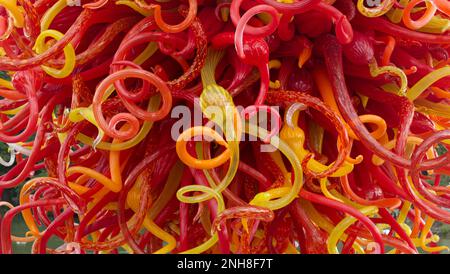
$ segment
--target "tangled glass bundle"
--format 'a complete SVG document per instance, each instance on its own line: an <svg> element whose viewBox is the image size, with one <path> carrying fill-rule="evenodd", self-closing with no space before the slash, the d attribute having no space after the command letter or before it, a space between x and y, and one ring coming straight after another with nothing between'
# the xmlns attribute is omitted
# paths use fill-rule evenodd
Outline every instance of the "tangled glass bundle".
<svg viewBox="0 0 450 274"><path fill-rule="evenodd" d="M7 145L11 158L0 160L9 169L0 178L0 192L14 188L19 189L19 204L12 205L4 195L0 206L9 208L0 218L0 253L14 253L12 242L33 242L32 253L359 253L438 253L447 249L431 229L435 222L450 223L450 153L450 80L449 49L450 3L446 0L231 0L81 0L0 0L0 69L5 75L0 81L0 141ZM12 220L21 214L29 230L24 236L11 233ZM51 249L47 242L55 236L65 244Z"/></svg>

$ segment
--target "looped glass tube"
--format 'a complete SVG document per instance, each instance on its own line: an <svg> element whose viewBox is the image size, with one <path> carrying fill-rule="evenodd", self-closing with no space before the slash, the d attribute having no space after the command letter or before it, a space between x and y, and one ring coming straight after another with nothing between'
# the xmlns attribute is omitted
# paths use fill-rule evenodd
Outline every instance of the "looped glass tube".
<svg viewBox="0 0 450 274"><path fill-rule="evenodd" d="M367 17L378 17L383 15L390 11L393 6L395 2L395 0L381 0L382 2L381 4L377 4L376 7L367 8L365 5L366 0L358 0L357 4L357 8L360 13Z"/></svg>
<svg viewBox="0 0 450 274"><path fill-rule="evenodd" d="M76 56L75 51L72 45L69 42L64 48L65 63L63 67L59 70L54 68L42 65L42 67L45 72L51 76L55 78L65 78L71 74L75 67L75 62ZM37 37L34 48L37 53L41 54L45 52L45 38L50 37L55 38L53 39L59 40L63 38L63 34L55 30L45 30Z"/></svg>
<svg viewBox="0 0 450 274"><path fill-rule="evenodd" d="M195 200L191 199L192 197L186 195L186 193L193 192L203 192L206 196L211 198L209 198L204 201L214 198L217 202L218 206L217 211L218 214L225 210L225 206L221 193L209 187L198 185L190 185L180 188L177 192L177 197L180 202L187 203L199 203ZM199 254L213 247L218 240L218 235L216 231L209 239L200 245L191 249L181 252L181 254Z"/></svg>
<svg viewBox="0 0 450 274"><path fill-rule="evenodd" d="M0 0L0 6L4 7L7 11L10 16L14 19L14 26L20 28L24 27L24 17L22 13L22 12L17 5L17 0Z"/></svg>
<svg viewBox="0 0 450 274"><path fill-rule="evenodd" d="M212 121L221 128L225 135L225 140L215 131L208 127L196 127L188 129L179 136L176 147L180 159L188 166L196 166L201 169L218 167L218 164L225 163L228 159L230 162L227 173L218 185L214 187L214 191L220 193L227 188L236 174L239 162L239 147L240 137L242 130L242 122L237 112L231 97L227 91L221 87L214 84L205 88L200 98L200 104L205 115ZM198 160L189 155L186 148L187 140L196 135L206 135L214 138L218 143L226 146L226 150L219 156L210 160ZM184 198L193 203L199 203L211 199L210 193L203 194Z"/></svg>

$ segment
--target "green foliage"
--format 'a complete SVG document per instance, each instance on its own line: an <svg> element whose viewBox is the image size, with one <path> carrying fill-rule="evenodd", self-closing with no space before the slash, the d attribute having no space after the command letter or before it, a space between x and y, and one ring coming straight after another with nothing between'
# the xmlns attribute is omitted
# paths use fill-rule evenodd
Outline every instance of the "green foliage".
<svg viewBox="0 0 450 274"><path fill-rule="evenodd" d="M9 75L4 71L0 71L0 78L4 79L9 81L11 79Z"/></svg>

